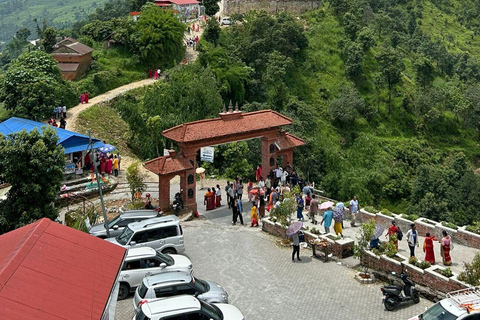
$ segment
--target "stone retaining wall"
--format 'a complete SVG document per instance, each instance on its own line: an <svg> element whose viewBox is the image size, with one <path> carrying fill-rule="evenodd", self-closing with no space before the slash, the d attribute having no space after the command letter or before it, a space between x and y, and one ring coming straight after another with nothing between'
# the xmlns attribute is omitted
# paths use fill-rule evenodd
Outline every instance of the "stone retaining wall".
<svg viewBox="0 0 480 320"><path fill-rule="evenodd" d="M377 256L373 252L367 251L365 256L361 259L361 263L371 269L383 271L387 273L395 272L399 274L403 271L407 272L410 278L414 283L429 287L440 292L445 293L470 287L469 285L457 279L458 275L454 273L452 277L448 278L435 271L436 270L445 268L435 265L434 265L424 270L408 263L408 258L401 262L387 257L383 255Z"/></svg>
<svg viewBox="0 0 480 320"><path fill-rule="evenodd" d="M318 8L322 1L308 0L279 0L275 1L269 0L222 0L220 5L221 11L221 16L228 16L234 14L241 14L246 13L252 10L260 11L263 10L270 14L273 14L281 12L288 12L295 15L299 15L307 11Z"/></svg>

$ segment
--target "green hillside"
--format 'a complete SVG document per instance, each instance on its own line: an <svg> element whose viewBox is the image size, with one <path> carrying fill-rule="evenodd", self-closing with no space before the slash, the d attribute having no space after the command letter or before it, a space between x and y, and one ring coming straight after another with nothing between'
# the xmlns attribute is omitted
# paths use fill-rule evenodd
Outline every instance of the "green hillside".
<svg viewBox="0 0 480 320"><path fill-rule="evenodd" d="M35 30L35 18L41 23L45 17L49 26L54 26L57 30L71 26L74 22L84 20L98 7L102 7L108 0L37 0L33 1L23 0L0 0L0 41L7 42L15 33L19 29L26 26L32 33L32 39L36 37Z"/></svg>

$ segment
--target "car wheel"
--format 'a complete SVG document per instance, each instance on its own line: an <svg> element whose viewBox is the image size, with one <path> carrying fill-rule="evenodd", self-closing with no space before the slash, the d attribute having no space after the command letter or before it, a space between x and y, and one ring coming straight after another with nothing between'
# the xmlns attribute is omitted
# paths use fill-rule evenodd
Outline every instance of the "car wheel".
<svg viewBox="0 0 480 320"><path fill-rule="evenodd" d="M169 248L165 249L162 251L162 253L167 254L174 254L176 253L175 249Z"/></svg>
<svg viewBox="0 0 480 320"><path fill-rule="evenodd" d="M130 290L129 291L129 286L125 283L121 283L119 288L118 299L118 300L122 300L126 298L127 298L128 295Z"/></svg>
<svg viewBox="0 0 480 320"><path fill-rule="evenodd" d="M391 311L395 310L396 304L394 300L390 298L386 298L384 302L384 307L385 305L386 310Z"/></svg>

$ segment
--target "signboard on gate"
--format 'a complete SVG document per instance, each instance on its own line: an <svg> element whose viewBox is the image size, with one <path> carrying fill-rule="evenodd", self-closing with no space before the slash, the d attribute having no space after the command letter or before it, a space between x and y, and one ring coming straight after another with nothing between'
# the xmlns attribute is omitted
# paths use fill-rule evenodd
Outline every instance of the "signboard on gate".
<svg viewBox="0 0 480 320"><path fill-rule="evenodd" d="M213 163L214 161L214 147L204 147L200 149L200 160L203 161Z"/></svg>

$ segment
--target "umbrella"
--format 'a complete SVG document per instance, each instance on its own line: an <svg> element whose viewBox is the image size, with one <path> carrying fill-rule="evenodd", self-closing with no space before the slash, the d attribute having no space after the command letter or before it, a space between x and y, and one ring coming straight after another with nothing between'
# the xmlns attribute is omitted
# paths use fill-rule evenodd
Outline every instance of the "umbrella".
<svg viewBox="0 0 480 320"><path fill-rule="evenodd" d="M319 205L319 209L322 210L326 210L335 205L334 204L334 203L330 201L329 201L322 203Z"/></svg>
<svg viewBox="0 0 480 320"><path fill-rule="evenodd" d="M199 174L201 174L205 172L205 168L200 167L196 169L196 173Z"/></svg>
<svg viewBox="0 0 480 320"><path fill-rule="evenodd" d="M99 151L105 153L109 153L117 149L112 145L108 144L104 144L102 147L98 148Z"/></svg>
<svg viewBox="0 0 480 320"><path fill-rule="evenodd" d="M380 225L376 225L375 228L372 238L372 240L379 238L383 233L384 232L384 228Z"/></svg>
<svg viewBox="0 0 480 320"><path fill-rule="evenodd" d="M286 235L288 236L292 236L293 235L299 231L300 231L303 225L303 223L302 221L299 221L295 222L291 225L290 225L286 231Z"/></svg>

